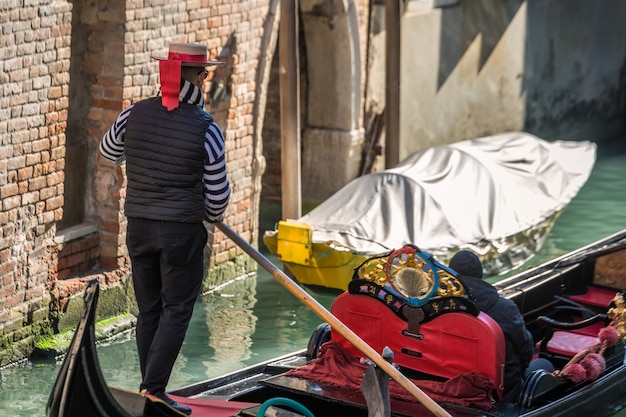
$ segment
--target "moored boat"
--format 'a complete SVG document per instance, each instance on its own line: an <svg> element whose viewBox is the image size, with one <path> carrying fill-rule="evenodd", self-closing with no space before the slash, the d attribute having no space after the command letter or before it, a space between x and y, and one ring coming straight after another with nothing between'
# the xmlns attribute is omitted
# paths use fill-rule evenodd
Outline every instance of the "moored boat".
<svg viewBox="0 0 626 417"><path fill-rule="evenodd" d="M626 405L624 342L626 316L622 291L626 283L626 234L626 230L497 283L500 293L517 304L536 341L537 356L550 361L556 370L537 369L525 378L519 399L514 403L500 401L503 335L490 318L476 308L453 272L414 246L406 246L384 256L371 258L356 270L349 290L339 295L331 308L332 320L319 326L306 349L235 372L175 390L170 393L177 401L191 405L194 415L254 416L271 409L267 415L307 416L368 416L372 409L372 397L382 396L382 415L415 417L432 415L520 417L565 415L572 416L610 416ZM47 417L180 415L163 404L141 395L107 387L102 378L97 359L93 331L97 294L97 282L87 288L85 311L51 394L47 409ZM394 367L440 407L434 408L403 390L402 379L374 378L376 390L367 389L363 382L374 367L360 345L349 342L340 324L345 325L365 343L394 363ZM592 372L576 368L591 354L602 356L603 366ZM243 248L275 276L280 274L266 259L248 247ZM225 414L204 414L203 405L226 408L233 405ZM451 391L450 385L469 387L473 390Z"/></svg>
<svg viewBox="0 0 626 417"><path fill-rule="evenodd" d="M370 257L413 243L443 262L447 262L459 249L469 249L478 254L487 275L503 274L518 267L538 251L558 217L588 179L595 163L596 145L587 141L547 141L525 132L509 132L425 149L411 155L394 168L365 175L355 179L301 218L280 221L274 230L267 231L263 236L264 243L297 281L303 284L346 290L354 268Z"/></svg>

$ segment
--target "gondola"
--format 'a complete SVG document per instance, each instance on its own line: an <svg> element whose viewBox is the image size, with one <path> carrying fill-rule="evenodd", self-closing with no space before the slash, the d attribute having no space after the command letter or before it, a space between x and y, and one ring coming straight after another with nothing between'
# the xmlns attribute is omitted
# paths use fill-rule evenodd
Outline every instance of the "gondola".
<svg viewBox="0 0 626 417"><path fill-rule="evenodd" d="M264 232L263 243L283 264L292 277L301 284L346 290L354 268L370 257L413 243L445 263L460 249L469 249L479 255L486 274L491 276L505 273L520 266L537 252L560 215L587 180L595 163L597 145L588 141L547 141L526 132L507 132L423 149L407 157L395 167L361 176L353 180L302 217L279 221L274 229Z"/></svg>
<svg viewBox="0 0 626 417"><path fill-rule="evenodd" d="M319 316L333 319L322 323L312 335L306 349L170 392L175 399L192 407L194 416L369 416L415 417L432 415L500 417L609 416L626 406L626 372L624 342L626 319L623 290L626 285L626 234L625 230L496 283L499 293L517 303L536 342L536 357L548 360L554 369L535 369L525 379L517 402L501 402L504 339L501 331L488 316L478 310L454 272L414 245L407 245L382 256L371 258L356 269L349 289L335 299L329 311ZM102 378L95 349L94 324L98 285L94 280L85 291L85 309L50 396L46 411L47 417L110 416L180 416L178 412L144 395L108 387ZM219 227L279 280L292 281L222 223ZM233 406L222 414L212 413L204 405L223 409ZM405 380L409 380L416 391L405 390ZM602 366L587 367L592 359ZM417 278L418 282L408 283L407 276ZM304 300L297 289L293 294ZM380 355L371 356L370 348Z"/></svg>

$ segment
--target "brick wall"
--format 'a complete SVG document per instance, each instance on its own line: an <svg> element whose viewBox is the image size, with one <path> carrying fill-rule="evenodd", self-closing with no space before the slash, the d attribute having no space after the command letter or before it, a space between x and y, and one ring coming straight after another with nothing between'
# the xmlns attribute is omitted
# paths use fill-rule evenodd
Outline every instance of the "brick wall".
<svg viewBox="0 0 626 417"><path fill-rule="evenodd" d="M88 235L59 246L57 258L57 280L63 280L72 277L86 274L93 270L98 264L100 238L98 233L92 233Z"/></svg>
<svg viewBox="0 0 626 417"><path fill-rule="evenodd" d="M264 118L269 131L279 132L278 84L276 75L266 78L270 85L260 85L259 62L265 62L275 51L265 50L263 41L276 36L277 25L268 24L273 0L189 0L177 2L155 0L0 0L0 272L0 350L13 349L17 342L28 346L36 335L58 327L70 298L83 290L85 281L95 277L107 285L127 284L130 268L125 245L126 222L123 212L125 193L125 166L115 166L97 155L98 142L120 112L134 102L157 94L159 86L158 65L150 56L166 56L170 41L206 43L212 56L226 63L212 68L205 90L207 108L225 133L228 176L232 187L231 202L224 221L246 239L253 240L258 217L258 175L262 174L262 149L256 123ZM232 241L210 227L207 263L211 266L208 286L256 267ZM277 188L280 146L273 146L269 182ZM63 216L64 205L78 203L83 207L70 206L79 225ZM359 0L359 19L367 17L367 1ZM302 113L306 114L306 88L302 89ZM69 143L79 151L71 154ZM85 158L76 165L74 157ZM6 360L0 354L0 367ZM267 97L267 107L260 97ZM301 82L307 83L305 72ZM255 112L264 111L264 117Z"/></svg>
<svg viewBox="0 0 626 417"><path fill-rule="evenodd" d="M255 157L253 109L258 89L256 67L262 51L260 46L269 2L191 0L183 2L160 0L77 0L73 1L41 0L0 0L0 193L0 350L19 350L21 346L30 346L37 335L54 328L72 296L81 292L86 280L95 277L108 286L129 279L129 264L125 244L126 221L123 212L125 189L124 166L115 166L99 157L97 150L100 139L122 109L134 102L156 94L159 88L158 65L150 56L165 56L170 42L198 42L208 45L211 57L226 63L213 68L205 87L207 108L225 133L228 171L232 187L231 203L225 221L245 238L250 238L252 221L259 211L251 203L252 166ZM85 175L84 205L83 224L59 224L63 217L65 175ZM216 232L211 234L208 262L212 267L230 263L243 253L230 240ZM65 172L66 140L85 147L84 173ZM245 260L242 267L249 270L253 266ZM0 365L6 364L6 356L0 355Z"/></svg>
<svg viewBox="0 0 626 417"><path fill-rule="evenodd" d="M0 348L7 348L19 340L32 341L31 326L39 326L38 321L47 320L50 248L54 247L54 225L62 216L63 195L65 126L67 120L72 6L69 2L3 0L0 9L1 34L0 39L0 286Z"/></svg>
<svg viewBox="0 0 626 417"><path fill-rule="evenodd" d="M125 22L119 48L111 48L111 35L109 26L100 34L101 48L97 47L102 64L93 67L106 70L97 76L104 76L107 69L124 72L122 77L113 77L104 88L100 84L92 92L94 99L90 128L93 133L93 141L97 142L121 110L136 101L156 94L158 90L158 64L150 56L166 56L170 41L206 43L211 58L222 60L224 64L212 68L205 86L205 98L208 110L223 130L226 141L227 167L231 184L231 202L225 218L226 222L245 236L250 234L250 219L257 214L250 205L250 188L254 155L253 142L253 106L256 88L256 63L261 52L260 39L268 2L228 1L191 1L184 3L157 0L138 2L129 0L125 4L125 11L115 0L109 2L106 16L99 16L97 20L109 19L117 25L121 21ZM104 161L96 161L96 169L99 174L94 187L97 191L95 197L101 221L101 261L103 266L115 267L125 264L123 246L125 235L125 219L119 215L124 195L123 172ZM210 264L223 263L239 252L231 241L216 232L211 239L213 249ZM116 55L119 50L124 50L124 57ZM223 94L213 94L219 87ZM123 78L123 82L120 86L115 81ZM109 68L114 62L119 64L113 68Z"/></svg>

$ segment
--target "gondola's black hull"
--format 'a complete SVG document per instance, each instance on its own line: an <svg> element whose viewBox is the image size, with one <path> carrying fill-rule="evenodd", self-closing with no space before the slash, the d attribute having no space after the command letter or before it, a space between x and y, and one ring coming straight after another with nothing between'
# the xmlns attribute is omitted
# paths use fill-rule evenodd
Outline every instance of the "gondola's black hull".
<svg viewBox="0 0 626 417"><path fill-rule="evenodd" d="M95 351L94 328L95 313L99 290L97 282L91 282L84 295L85 305L84 310L69 350L65 357L51 393L46 409L47 417L96 416L129 417L130 415L123 408L119 407L103 380Z"/></svg>
<svg viewBox="0 0 626 417"><path fill-rule="evenodd" d="M85 293L85 309L50 396L46 410L47 417L106 417L155 416L162 417L183 415L163 404L138 393L130 393L108 387L103 379L96 353L94 325L98 291L98 282L91 282ZM172 391L172 395L189 398L247 402L260 404L277 397L290 398L307 408L315 416L367 417L368 413L362 393L281 375L287 371L310 363L306 350L292 354L216 378ZM496 404L496 408L484 410L441 404L452 416L493 416L500 417L611 416L626 405L626 371L623 342L614 347L607 361L607 370L593 382L564 384L528 407L523 407L518 404ZM533 334L540 334L536 317L548 313L554 306L554 296L574 291L592 282L595 259L601 256L626 250L626 230L596 243L496 284L501 293L517 303ZM420 403L392 400L392 415L413 417L433 415ZM257 406L239 412L238 416L253 416Z"/></svg>
<svg viewBox="0 0 626 417"><path fill-rule="evenodd" d="M47 404L46 409L46 417L128 417L146 416L156 417L178 417L185 416L159 400L153 399L141 394L108 387L103 377L96 353L95 327L95 318L99 289L98 282L94 280L89 283L84 296L85 306L78 326L69 349L64 359Z"/></svg>

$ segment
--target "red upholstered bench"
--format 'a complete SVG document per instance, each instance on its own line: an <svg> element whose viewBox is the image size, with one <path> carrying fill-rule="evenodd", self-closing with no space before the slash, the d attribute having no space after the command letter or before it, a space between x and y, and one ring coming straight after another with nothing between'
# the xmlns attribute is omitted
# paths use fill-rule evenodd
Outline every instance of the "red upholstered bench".
<svg viewBox="0 0 626 417"><path fill-rule="evenodd" d="M555 331L554 333L548 342L547 347L547 351L551 354L568 357L572 357L588 347L599 343L599 339L596 337L578 333L571 331ZM536 348L540 349L540 342L537 341Z"/></svg>
<svg viewBox="0 0 626 417"><path fill-rule="evenodd" d="M604 308L608 308L610 302L615 296L618 291L612 289L608 289L600 287L592 286L588 286L587 290L584 294L576 295L569 295L568 298L573 301L586 305Z"/></svg>
<svg viewBox="0 0 626 417"><path fill-rule="evenodd" d="M381 352L387 345L394 353L394 362L405 368L447 379L469 372L481 372L491 380L501 396L505 358L505 341L501 328L491 317L481 312L478 316L461 312L446 312L419 326L419 335L407 335L408 323L397 315L382 301L365 295L353 294L345 292L337 297L331 306L331 313L353 331L376 351ZM355 356L362 357L362 353L336 332L331 331L331 337Z"/></svg>
<svg viewBox="0 0 626 417"><path fill-rule="evenodd" d="M553 330L547 334L544 338L536 343L536 347L543 355L553 355L570 358L586 348L599 343L598 333L606 324L605 320L601 319L601 314L597 314L596 317L589 318L584 320L580 319L569 327L565 323L560 326L546 318L544 321L540 316L538 320ZM605 313L614 297L618 292L617 290L592 285L587 286L586 293L576 295L569 295L565 298L586 308ZM583 327L573 327L578 323L582 324L584 322L590 322Z"/></svg>
<svg viewBox="0 0 626 417"><path fill-rule="evenodd" d="M605 327L605 323L603 322L599 322L592 325L579 329L571 330L571 332L584 335L595 337L598 335L600 330L604 327Z"/></svg>
<svg viewBox="0 0 626 417"><path fill-rule="evenodd" d="M561 322L545 316L539 316L537 319L538 324L544 328L546 333L544 337L536 343L536 347L539 351L540 357L560 357L561 359L570 358L586 348L599 343L598 333L606 324L606 314L595 314L597 315L575 322Z"/></svg>

